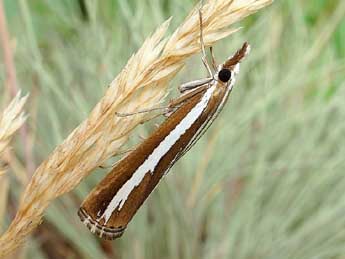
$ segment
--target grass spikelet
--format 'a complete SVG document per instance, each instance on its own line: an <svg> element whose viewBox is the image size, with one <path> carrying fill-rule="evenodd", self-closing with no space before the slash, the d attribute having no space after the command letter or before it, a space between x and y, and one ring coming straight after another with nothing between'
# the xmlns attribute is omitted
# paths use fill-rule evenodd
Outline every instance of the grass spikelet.
<svg viewBox="0 0 345 259"><path fill-rule="evenodd" d="M23 111L23 107L27 100L28 96L20 97L20 91L4 111L0 118L0 157L8 146L15 132L22 126L25 121L26 117L24 115Z"/></svg>
<svg viewBox="0 0 345 259"><path fill-rule="evenodd" d="M37 169L23 194L17 214L10 226L0 239L0 256L7 255L22 243L27 235L40 223L44 211L52 200L76 187L83 178L112 155L116 153L126 141L130 133L135 127L146 119L149 114L142 114L126 117L119 117L114 114L117 112L128 113L156 106L165 98L168 82L183 66L186 58L200 51L199 36L199 19L197 5L192 11L181 26L177 29L169 39L164 38L170 19L162 24L151 37L146 40L136 54L131 57L125 67L110 85L104 96L90 114L88 118L75 129L52 153ZM238 0L215 0L204 4L203 11L203 18L204 40L206 45L210 45L234 32L229 26L272 2L272 0L254 0L250 1Z"/></svg>
<svg viewBox="0 0 345 259"><path fill-rule="evenodd" d="M26 118L23 111L23 107L26 102L28 96L20 97L20 91L0 116L0 226L2 225L2 221L4 214L6 206L7 195L8 187L9 182L7 176L5 175L6 171L6 162L4 158L4 153L9 147L10 142L13 137L15 133L24 123Z"/></svg>

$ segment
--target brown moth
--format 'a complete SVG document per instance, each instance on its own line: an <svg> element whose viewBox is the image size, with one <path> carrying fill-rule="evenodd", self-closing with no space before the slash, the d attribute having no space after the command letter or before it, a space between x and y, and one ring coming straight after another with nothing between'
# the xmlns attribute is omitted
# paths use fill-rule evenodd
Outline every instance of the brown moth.
<svg viewBox="0 0 345 259"><path fill-rule="evenodd" d="M171 102L169 106L169 116L148 138L122 159L114 167L98 185L91 191L82 204L78 212L80 219L91 231L102 238L111 240L120 237L124 232L128 223L162 178L176 162L190 149L209 127L222 109L227 100L235 82L235 77L239 71L239 64L249 51L251 47L246 43L231 57L217 67L212 53L213 74L206 60L206 55L202 39L202 29L200 32L203 55L203 61L209 73L209 77L184 84L179 87L182 96ZM200 14L200 25L202 23Z"/></svg>

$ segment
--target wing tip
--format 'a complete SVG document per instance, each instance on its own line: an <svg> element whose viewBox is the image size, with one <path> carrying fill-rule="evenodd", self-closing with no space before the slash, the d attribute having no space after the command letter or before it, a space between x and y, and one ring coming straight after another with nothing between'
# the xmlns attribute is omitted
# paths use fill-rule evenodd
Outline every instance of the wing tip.
<svg viewBox="0 0 345 259"><path fill-rule="evenodd" d="M81 207L78 211L78 215L81 221L91 232L95 234L99 237L106 240L113 240L122 236L126 228L126 226L116 227L108 227L99 223L90 216L85 209Z"/></svg>

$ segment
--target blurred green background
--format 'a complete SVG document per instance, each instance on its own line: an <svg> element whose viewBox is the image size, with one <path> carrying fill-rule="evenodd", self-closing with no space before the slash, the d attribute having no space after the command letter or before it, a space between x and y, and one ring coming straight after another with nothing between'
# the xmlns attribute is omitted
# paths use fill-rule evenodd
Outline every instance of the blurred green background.
<svg viewBox="0 0 345 259"><path fill-rule="evenodd" d="M243 63L240 75L230 99L220 117L194 148L178 162L133 219L122 238L112 242L102 241L93 235L80 223L77 212L80 203L89 191L105 174L107 170L98 170L82 182L76 190L53 202L47 211L43 223L32 236L18 258L274 258L345 258L345 107L345 1L306 0L302 1L278 1L237 25L244 29L215 45L216 58L220 63L246 41L252 44L252 53ZM46 0L5 0L4 2L12 43L15 48L15 59L19 86L31 96L27 109L34 162L37 166L87 115L104 93L108 85L147 36L168 17L173 16L170 33L181 23L196 1L186 0L143 0L139 1L111 0ZM192 58L171 84L172 90L180 83L202 77L205 72L199 57ZM7 216L2 231L6 229L15 212L22 185L12 173ZM129 145L137 143L139 134L148 135L153 125L149 123L137 130ZM2 61L0 67L0 91L4 94L5 69ZM23 151L18 136L14 147L20 161L23 161ZM2 108L5 95L1 94Z"/></svg>

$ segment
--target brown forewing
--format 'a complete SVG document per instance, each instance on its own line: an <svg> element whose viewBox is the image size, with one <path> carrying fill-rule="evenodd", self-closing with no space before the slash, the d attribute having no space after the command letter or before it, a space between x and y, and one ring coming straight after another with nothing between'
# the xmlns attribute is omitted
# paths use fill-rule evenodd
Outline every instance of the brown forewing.
<svg viewBox="0 0 345 259"><path fill-rule="evenodd" d="M98 185L94 188L81 205L81 211L78 212L82 219L89 216L91 218L91 222L95 222L98 217L103 214L110 202L120 188L128 181L139 166L143 163L159 144L179 123L200 100L205 91L204 90L191 98L170 116L153 132L151 136L147 139L116 165ZM204 111L194 124L188 129L172 147L169 151L159 162L153 173L147 173L139 185L132 190L120 211L116 208L105 226L106 229L116 229L120 230L118 235L113 234L109 235L103 233L103 238L113 239L121 235L130 220L158 183L164 174L173 165L175 158L179 158L190 141L197 132L199 128L204 126L207 122L209 117L215 113L225 94L227 88L223 85L218 85L216 90ZM104 220L103 219L96 224L103 226ZM95 231L102 237L100 229ZM82 213L87 215L81 216Z"/></svg>

